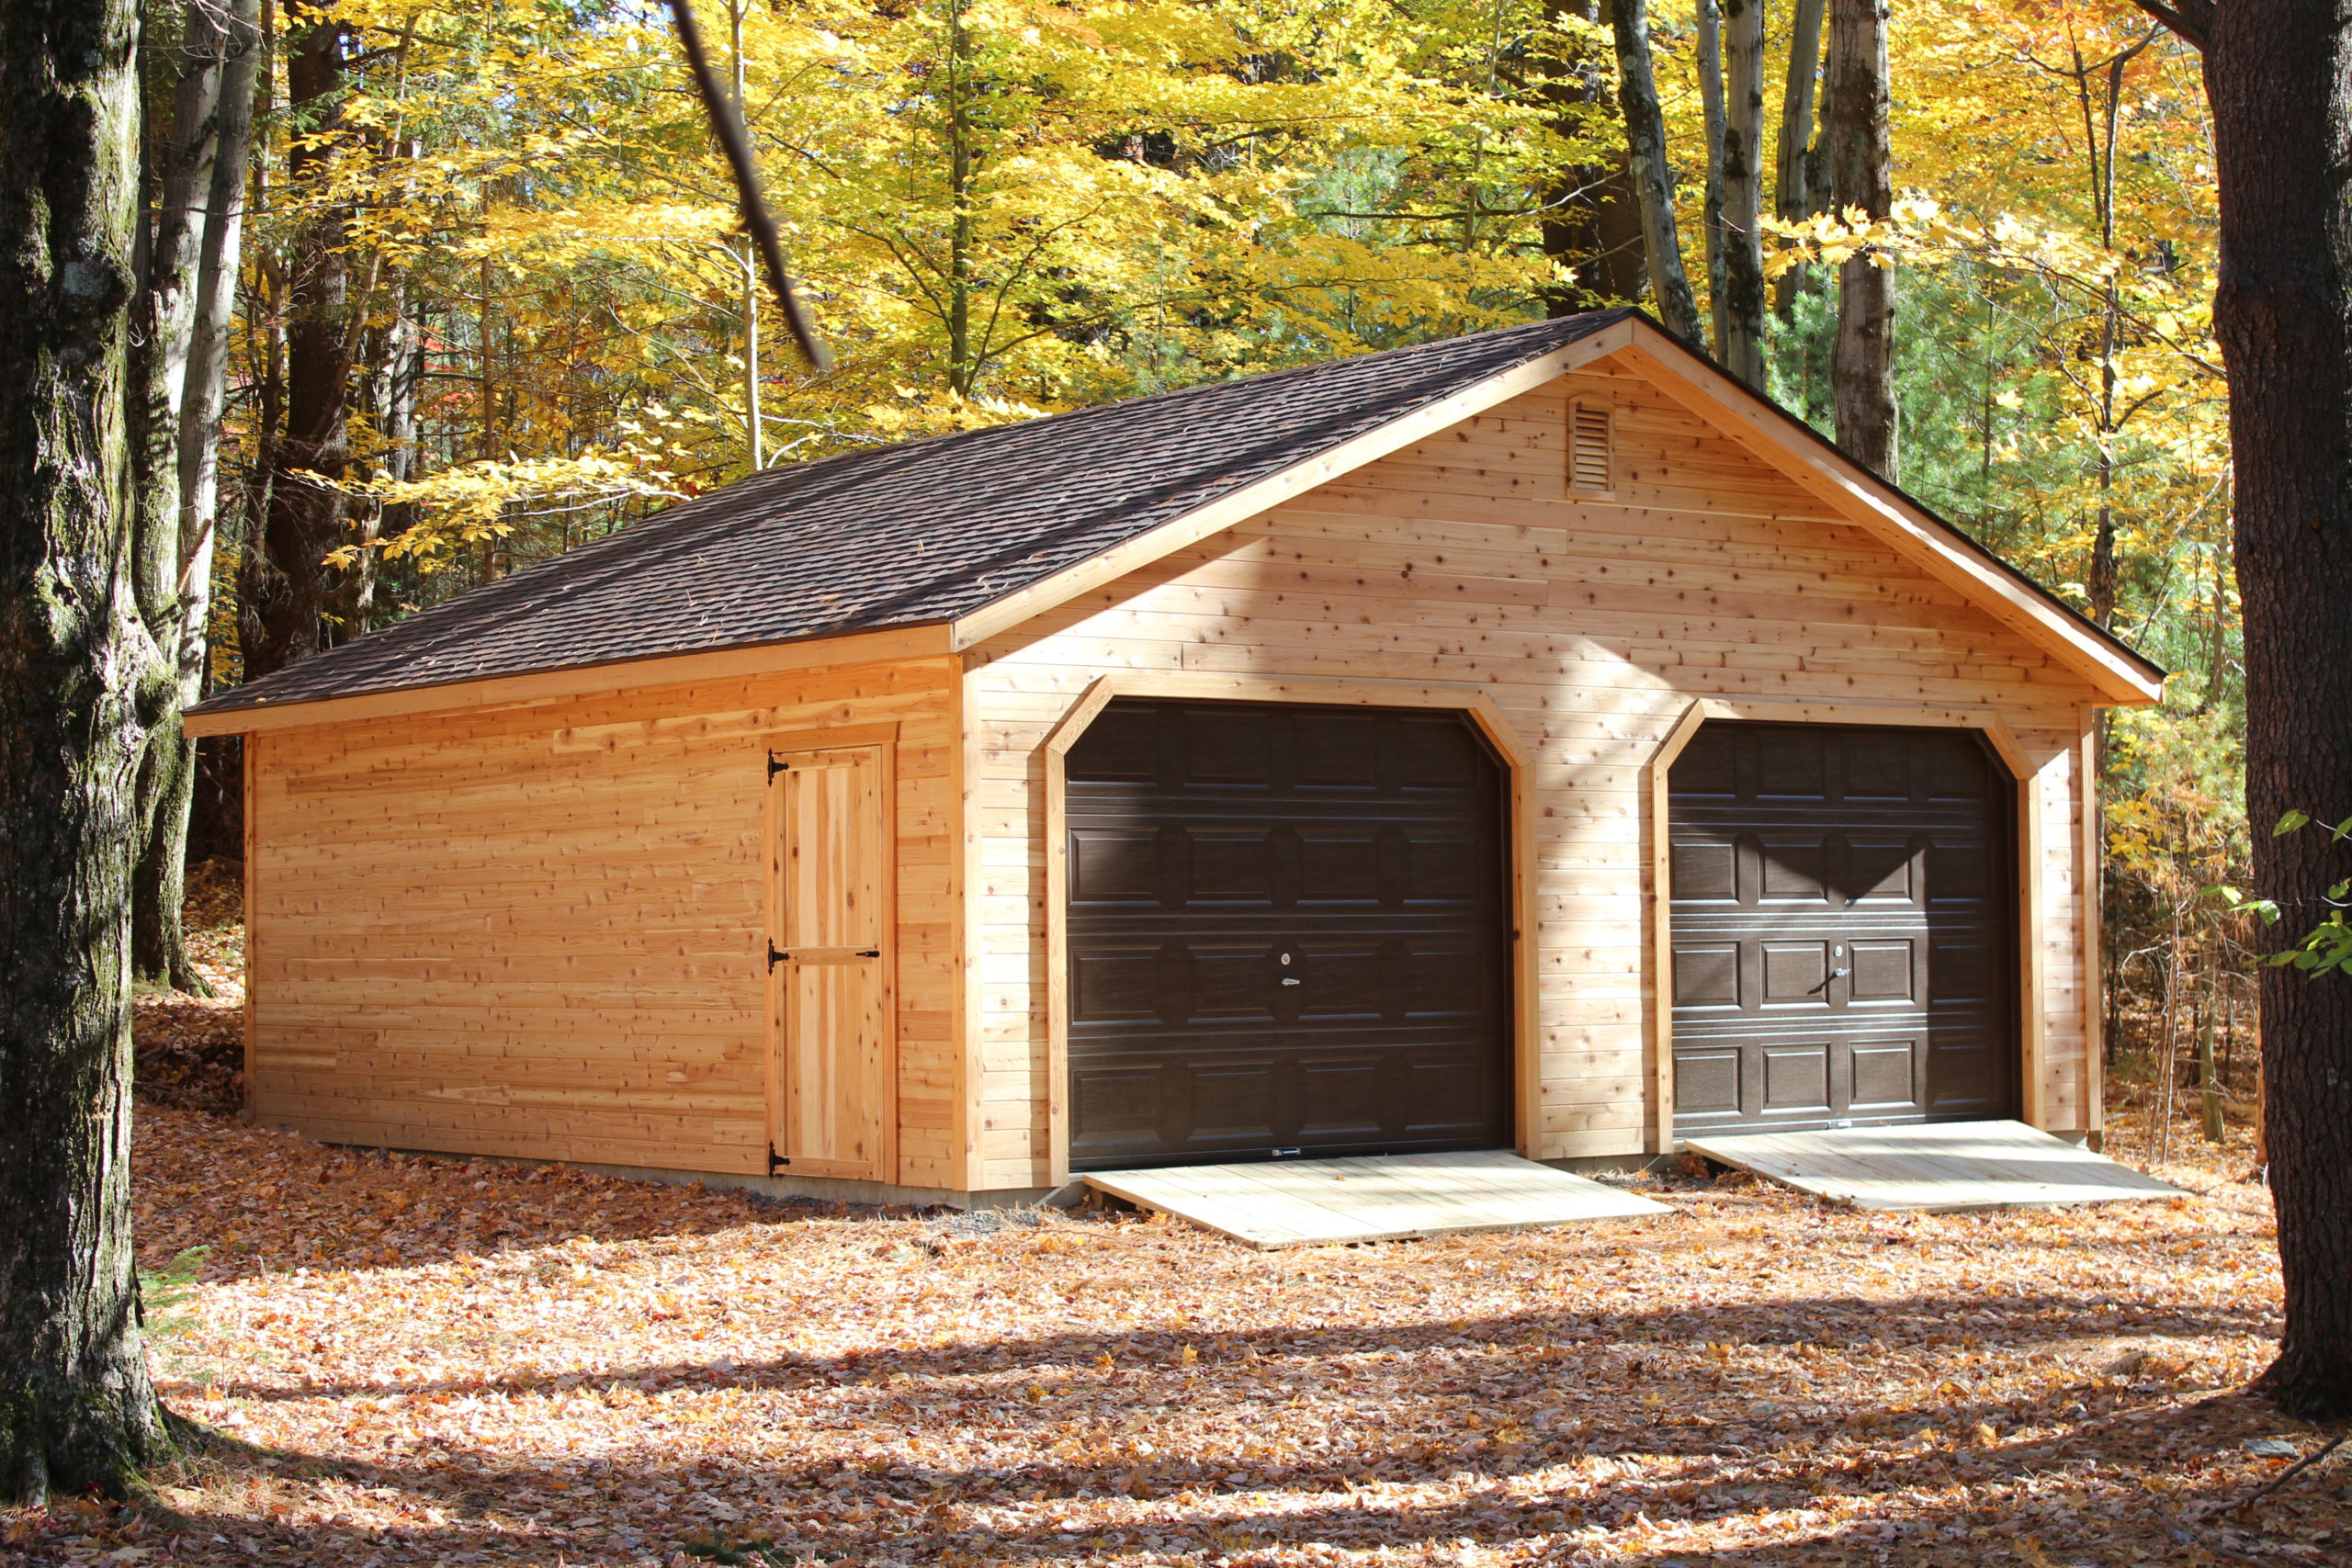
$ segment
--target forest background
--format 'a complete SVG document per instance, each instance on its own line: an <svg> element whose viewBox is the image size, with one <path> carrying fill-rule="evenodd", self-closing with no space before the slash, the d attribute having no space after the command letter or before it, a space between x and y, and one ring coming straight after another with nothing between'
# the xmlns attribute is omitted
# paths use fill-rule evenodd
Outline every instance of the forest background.
<svg viewBox="0 0 2352 1568"><path fill-rule="evenodd" d="M1628 301L1654 309L1607 0L703 0L705 34L752 132L766 190L837 365L816 374L777 339L728 179L660 5L629 0L164 1L149 22L150 165L166 218L187 152L189 65L247 24L253 123L227 333L216 516L187 514L182 565L198 608L189 696L261 674L753 471L873 445ZM2253 1096L2252 931L2208 889L2249 879L2225 389L2210 328L2217 230L2211 132L2195 54L2122 0L1903 0L1887 32L1894 203L1883 217L1828 211L1821 0L1664 2L1646 12L1675 218L1709 347L1738 357L1737 134L1742 90L1770 103L1746 164L1761 189L1770 293L1760 371L1771 397L1829 434L1838 263L1864 245L1894 281L1895 470L1905 488L2176 673L2163 708L2109 716L2103 755L2109 1075L2126 1100L2164 1099L2203 1055L2214 1100ZM235 856L240 766L230 737L198 753L191 854ZM165 897L139 922L141 973L193 985ZM151 866L140 881L150 906L177 877ZM215 69L216 89L242 101L246 78ZM149 859L176 852L168 810Z"/></svg>

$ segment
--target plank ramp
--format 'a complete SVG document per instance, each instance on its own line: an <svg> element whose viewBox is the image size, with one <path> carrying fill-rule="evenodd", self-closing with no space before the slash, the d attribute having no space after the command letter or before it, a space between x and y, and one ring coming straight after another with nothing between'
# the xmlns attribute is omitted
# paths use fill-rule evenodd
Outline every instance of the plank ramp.
<svg viewBox="0 0 2352 1568"><path fill-rule="evenodd" d="M1655 1215L1671 1212L1658 1202L1502 1151L1472 1152L1198 1166L1087 1174L1086 1185L1150 1209L1165 1212L1263 1249L1555 1226L1602 1219Z"/></svg>
<svg viewBox="0 0 2352 1568"><path fill-rule="evenodd" d="M1712 1159L1860 1210L1941 1213L2016 1206L2042 1206L2173 1198L2182 1190L2013 1120L1687 1138L1684 1146Z"/></svg>

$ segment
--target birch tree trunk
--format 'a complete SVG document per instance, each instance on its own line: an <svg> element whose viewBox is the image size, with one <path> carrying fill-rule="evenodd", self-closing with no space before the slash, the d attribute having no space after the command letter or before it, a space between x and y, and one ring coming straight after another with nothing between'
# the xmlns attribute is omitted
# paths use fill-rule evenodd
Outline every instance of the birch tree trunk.
<svg viewBox="0 0 2352 1568"><path fill-rule="evenodd" d="M8 1122L0 1142L0 1503L38 1503L47 1490L95 1485L120 1495L173 1444L139 1341L129 1201L130 868L138 826L135 777L147 727L170 682L140 615L130 400L135 235L141 198L135 0L8 0L0 6L0 1100Z"/></svg>
<svg viewBox="0 0 2352 1568"><path fill-rule="evenodd" d="M1761 237L1763 87L1765 27L1764 0L1721 0L1724 22L1724 116L1722 143L1723 265L1718 355L1727 370L1758 391L1766 389L1764 343L1766 299Z"/></svg>
<svg viewBox="0 0 2352 1568"><path fill-rule="evenodd" d="M1859 211L1871 220L1885 218L1891 208L1890 101L1887 43L1888 0L1830 0L1830 41L1824 105L1835 208L1841 213ZM1864 246L1840 265L1838 328L1832 360L1832 388L1838 445L1852 458L1893 482L1899 482L1897 416L1893 380L1894 293L1892 269L1880 264L1892 259Z"/></svg>
<svg viewBox="0 0 2352 1568"><path fill-rule="evenodd" d="M1795 0L1791 21L1792 39L1776 145L1775 213L1781 221L1802 222L1818 211L1823 195L1814 182L1816 83L1820 68L1825 0ZM1810 268L1792 268L1781 276L1775 289L1775 308L1784 323L1791 319L1795 295L1811 288Z"/></svg>
<svg viewBox="0 0 2352 1568"><path fill-rule="evenodd" d="M133 357L140 385L132 422L141 547L138 580L142 617L154 633L163 657L178 666L189 628L181 605L183 479L180 469L187 374L198 307L201 265L218 144L219 106L225 39L216 6L192 0L177 51L179 69L172 126L161 152L162 189L149 247L150 260ZM177 685L142 756L138 784L141 846L133 878L133 976L205 995L210 990L188 960L182 926L187 811L192 787L193 751L179 735ZM202 625L195 627L201 669Z"/></svg>
<svg viewBox="0 0 2352 1568"><path fill-rule="evenodd" d="M1694 346L1703 345L1704 333L1683 264L1675 220L1674 183L1668 159L1662 113L1657 92L1645 0L1616 0L1611 22L1620 73L1620 106L1624 123L1629 160L1640 205L1645 257L1654 304L1666 329Z"/></svg>

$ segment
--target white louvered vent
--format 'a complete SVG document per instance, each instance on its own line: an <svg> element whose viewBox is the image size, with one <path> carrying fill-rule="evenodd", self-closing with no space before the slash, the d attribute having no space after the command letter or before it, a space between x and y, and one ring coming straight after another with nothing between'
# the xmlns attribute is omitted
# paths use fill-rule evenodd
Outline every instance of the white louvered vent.
<svg viewBox="0 0 2352 1568"><path fill-rule="evenodd" d="M1577 401L1569 409L1569 488L1572 493L1582 495L1608 495L1611 491L1611 405L1604 401Z"/></svg>

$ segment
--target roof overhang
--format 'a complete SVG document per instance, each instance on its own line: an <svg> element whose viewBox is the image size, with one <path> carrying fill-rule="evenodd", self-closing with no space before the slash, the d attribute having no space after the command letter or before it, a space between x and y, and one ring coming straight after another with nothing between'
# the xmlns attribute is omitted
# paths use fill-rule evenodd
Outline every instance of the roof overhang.
<svg viewBox="0 0 2352 1568"><path fill-rule="evenodd" d="M517 706L611 692L817 668L947 658L951 654L946 624L938 624L565 668L505 677L458 682L270 706L261 705L183 716L184 731L192 736L263 732L353 721Z"/></svg>

